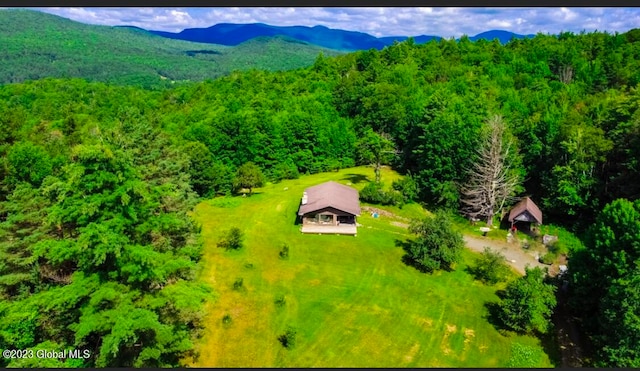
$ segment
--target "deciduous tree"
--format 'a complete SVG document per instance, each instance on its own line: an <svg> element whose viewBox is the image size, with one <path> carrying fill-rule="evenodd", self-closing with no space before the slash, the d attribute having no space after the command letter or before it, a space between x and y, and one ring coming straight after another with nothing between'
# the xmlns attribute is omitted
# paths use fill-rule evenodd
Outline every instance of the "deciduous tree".
<svg viewBox="0 0 640 371"><path fill-rule="evenodd" d="M375 182L379 183L381 179L381 166L389 163L397 152L391 139L385 134L376 133L370 128L368 128L361 139L357 142L358 154L361 163L373 164L375 175Z"/></svg>
<svg viewBox="0 0 640 371"><path fill-rule="evenodd" d="M549 329L550 317L556 304L555 290L555 286L544 282L544 271L538 267L532 268L525 267L525 276L519 278L509 283L505 291L505 295L500 304L500 317L506 326L516 331L528 333L536 332L544 333Z"/></svg>
<svg viewBox="0 0 640 371"><path fill-rule="evenodd" d="M253 188L262 186L264 182L264 176L262 172L258 166L251 162L247 162L238 168L235 179L234 183L237 188L249 188L249 193L251 196Z"/></svg>
<svg viewBox="0 0 640 371"><path fill-rule="evenodd" d="M410 231L418 236L416 239L407 243L405 249L407 253L406 257L412 265L424 272L431 272L435 270L442 269L450 270L455 263L459 261L461 252L464 247L464 242L461 233L453 229L452 223L448 215L444 212L437 212L434 215L419 221L414 221L410 227Z"/></svg>

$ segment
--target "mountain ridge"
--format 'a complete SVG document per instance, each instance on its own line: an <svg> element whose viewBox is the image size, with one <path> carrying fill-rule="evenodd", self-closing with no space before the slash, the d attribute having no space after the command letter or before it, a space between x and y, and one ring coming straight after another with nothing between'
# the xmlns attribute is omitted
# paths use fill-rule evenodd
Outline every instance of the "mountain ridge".
<svg viewBox="0 0 640 371"><path fill-rule="evenodd" d="M149 32L156 35L172 39L230 46L234 46L256 37L262 37L285 36L303 41L315 45L336 50L349 51L373 49L381 49L392 44L397 41L401 42L407 40L410 36L417 43L424 43L434 40L439 40L444 38L434 35L392 36L376 37L367 33L330 28L320 25L312 26L276 26L260 23L239 24L235 23L219 23L212 26L203 28L188 28L178 32L147 30ZM470 41L476 41L482 39L489 40L498 39L503 45L514 38L518 39L534 37L533 34L524 35L502 30L489 30L473 36L469 36Z"/></svg>

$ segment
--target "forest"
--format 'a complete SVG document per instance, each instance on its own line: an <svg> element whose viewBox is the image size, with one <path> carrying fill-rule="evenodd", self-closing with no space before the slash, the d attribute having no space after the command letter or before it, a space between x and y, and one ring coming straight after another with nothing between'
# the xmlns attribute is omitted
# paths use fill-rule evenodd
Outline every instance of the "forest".
<svg viewBox="0 0 640 371"><path fill-rule="evenodd" d="M283 37L255 38L233 47L166 39L137 28L88 25L38 11L21 9L0 9L0 35L3 41L3 47L0 51L3 67L0 71L0 83L16 83L48 77L69 78L80 78L90 81L99 81L114 84L144 87L145 89L164 88L190 81L199 81L220 77L234 70L260 69L269 71L290 69L308 66L321 51L328 55L337 55L341 52Z"/></svg>
<svg viewBox="0 0 640 371"><path fill-rule="evenodd" d="M570 294L573 311L594 344L594 366L640 367L640 64L640 29L621 34L592 33L544 35L508 42L462 39L415 44L412 39L385 48L329 57L319 54L312 66L288 71L237 71L220 78L156 90L77 79L44 79L0 86L0 347L4 349L90 349L96 356L88 359L47 360L47 365L27 359L1 359L0 366L91 367L174 367L187 357L196 357L193 346L202 332L205 298L216 295L216 288L197 280L202 252L200 229L189 213L200 200L237 192L237 170L246 163L256 164L270 182L371 163L388 165L404 174L415 184L415 200L432 209L461 210L461 190L473 165L482 132L489 117L500 114L506 125L503 135L515 144L509 158L513 173L522 181L511 196L530 196L542 207L546 219L582 236L586 248L570 252ZM368 149L382 144L392 149L373 159Z"/></svg>

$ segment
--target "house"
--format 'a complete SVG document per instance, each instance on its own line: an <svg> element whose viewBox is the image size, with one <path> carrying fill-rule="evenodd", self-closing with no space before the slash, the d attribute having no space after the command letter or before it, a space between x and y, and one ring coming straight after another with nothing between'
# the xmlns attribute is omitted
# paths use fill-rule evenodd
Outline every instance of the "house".
<svg viewBox="0 0 640 371"><path fill-rule="evenodd" d="M515 226L517 229L531 230L531 223L542 224L542 213L535 203L528 197L525 197L512 208L509 214L508 220L513 228Z"/></svg>
<svg viewBox="0 0 640 371"><path fill-rule="evenodd" d="M330 181L306 189L303 194L298 213L302 224L301 233L319 233L356 235L357 231L356 221L356 217L360 215L360 208L358 191L351 187L336 182Z"/></svg>

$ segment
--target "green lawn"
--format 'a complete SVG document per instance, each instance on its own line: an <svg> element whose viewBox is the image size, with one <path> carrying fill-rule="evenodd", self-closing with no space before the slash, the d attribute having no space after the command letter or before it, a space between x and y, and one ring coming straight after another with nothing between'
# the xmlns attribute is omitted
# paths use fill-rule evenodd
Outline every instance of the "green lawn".
<svg viewBox="0 0 640 371"><path fill-rule="evenodd" d="M365 167L313 175L266 186L250 197L220 198L203 202L196 207L193 215L202 223L205 248L203 279L214 285L217 295L208 305L207 328L199 348L200 358L193 366L208 367L459 367L552 366L537 338L499 333L488 321L484 302L497 301L494 287L487 287L475 281L463 270L474 254L465 250L463 263L453 272L443 272L432 275L423 274L401 262L403 252L393 241L408 237L406 229L392 224L386 216L376 219L365 213L358 219L361 224L357 236L303 235L294 223L299 202L304 188L330 180L353 184L360 189L366 182L357 180L362 177L373 178L373 169ZM238 251L226 251L215 246L222 236L233 225L245 231L245 247ZM298 331L296 348L284 349L277 339L288 326L294 326ZM408 216L425 215L425 211L413 204L393 211ZM279 250L285 242L291 247L289 260L280 259ZM391 182L398 175L386 169L382 174L383 181ZM239 278L243 278L243 288L235 291L232 284ZM273 302L281 295L287 302L280 307ZM226 325L222 320L226 314L232 318ZM522 358L523 348L530 356Z"/></svg>

